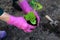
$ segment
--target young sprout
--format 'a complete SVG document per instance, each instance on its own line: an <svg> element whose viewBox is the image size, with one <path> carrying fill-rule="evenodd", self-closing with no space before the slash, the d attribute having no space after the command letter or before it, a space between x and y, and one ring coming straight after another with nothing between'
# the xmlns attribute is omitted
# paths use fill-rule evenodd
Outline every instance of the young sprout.
<svg viewBox="0 0 60 40"><path fill-rule="evenodd" d="M30 21L32 24L36 24L36 17L33 12L29 12L28 14L23 17L28 21Z"/></svg>
<svg viewBox="0 0 60 40"><path fill-rule="evenodd" d="M43 7L41 4L34 0L32 0L30 3L31 6L36 10L41 10Z"/></svg>

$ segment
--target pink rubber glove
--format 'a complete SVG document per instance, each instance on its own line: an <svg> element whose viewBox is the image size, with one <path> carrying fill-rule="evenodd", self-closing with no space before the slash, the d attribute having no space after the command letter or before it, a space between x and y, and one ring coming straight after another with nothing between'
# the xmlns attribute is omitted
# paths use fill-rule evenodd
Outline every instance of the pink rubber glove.
<svg viewBox="0 0 60 40"><path fill-rule="evenodd" d="M19 30L20 29L24 30L24 32L32 32L33 28L34 30L36 26L31 26L33 25L28 24L24 18L25 17L18 17L10 16L9 22L8 20L7 22L8 24L16 26Z"/></svg>
<svg viewBox="0 0 60 40"><path fill-rule="evenodd" d="M28 13L32 11L33 10L29 4L28 4L27 0L23 0L20 2L18 2L18 4L22 9L25 13Z"/></svg>
<svg viewBox="0 0 60 40"><path fill-rule="evenodd" d="M36 15L38 22L37 20L39 26L40 19L37 12L28 4L27 0L21 0L23 1L18 3L19 5L26 14L32 11L33 13L34 11L35 17Z"/></svg>

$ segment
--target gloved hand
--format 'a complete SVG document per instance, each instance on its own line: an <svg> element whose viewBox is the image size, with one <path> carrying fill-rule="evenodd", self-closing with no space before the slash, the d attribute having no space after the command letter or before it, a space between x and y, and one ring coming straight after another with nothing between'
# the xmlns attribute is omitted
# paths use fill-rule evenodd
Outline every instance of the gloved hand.
<svg viewBox="0 0 60 40"><path fill-rule="evenodd" d="M25 17L18 17L10 16L9 22L8 20L7 22L8 24L16 26L18 29L21 29L25 32L32 32L33 28L34 30L36 26L31 25L27 23L27 21L23 18Z"/></svg>
<svg viewBox="0 0 60 40"><path fill-rule="evenodd" d="M23 0L18 3L19 5L26 14L30 13L28 12L33 12L35 15L37 19L37 24L39 24L40 20L40 19L37 12L29 5L27 0Z"/></svg>

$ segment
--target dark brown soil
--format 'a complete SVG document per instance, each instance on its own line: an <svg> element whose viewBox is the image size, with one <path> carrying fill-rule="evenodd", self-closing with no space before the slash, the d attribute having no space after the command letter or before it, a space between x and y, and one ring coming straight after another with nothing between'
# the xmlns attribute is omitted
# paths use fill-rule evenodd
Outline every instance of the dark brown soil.
<svg viewBox="0 0 60 40"><path fill-rule="evenodd" d="M7 37L2 40L60 40L60 37L59 37L60 33L57 33L51 30L50 30L49 29L45 31L43 30L44 26L42 24L44 24L45 23L46 26L48 24L48 20L45 17L41 16L42 11L46 11L42 13L48 14L51 18L55 20L59 20L60 21L60 0L38 0L38 2L40 2L43 5L43 10L40 11L38 11L38 13L41 18L40 25L33 32L30 33L26 33L21 30L17 29L16 27L13 26L11 26L0 20L0 30L6 30L7 33ZM0 0L0 7L3 8L8 13L15 16L22 16L24 12L22 12L15 9L12 7L12 4L13 3L12 0ZM50 25L44 27L50 27ZM58 26L60 26L60 24ZM47 23L47 24L46 23ZM60 30L59 31L60 31Z"/></svg>

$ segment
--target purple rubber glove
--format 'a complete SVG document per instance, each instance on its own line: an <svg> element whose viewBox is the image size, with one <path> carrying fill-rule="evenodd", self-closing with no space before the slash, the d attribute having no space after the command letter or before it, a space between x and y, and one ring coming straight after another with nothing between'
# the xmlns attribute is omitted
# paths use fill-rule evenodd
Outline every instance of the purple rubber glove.
<svg viewBox="0 0 60 40"><path fill-rule="evenodd" d="M34 30L36 26L31 25L27 23L27 21L23 18L25 17L18 17L10 16L10 18L8 22L7 21L8 24L16 26L18 29L21 29L25 32L32 32L33 28Z"/></svg>
<svg viewBox="0 0 60 40"><path fill-rule="evenodd" d="M0 37L1 39L5 37L7 35L5 31L0 31Z"/></svg>

